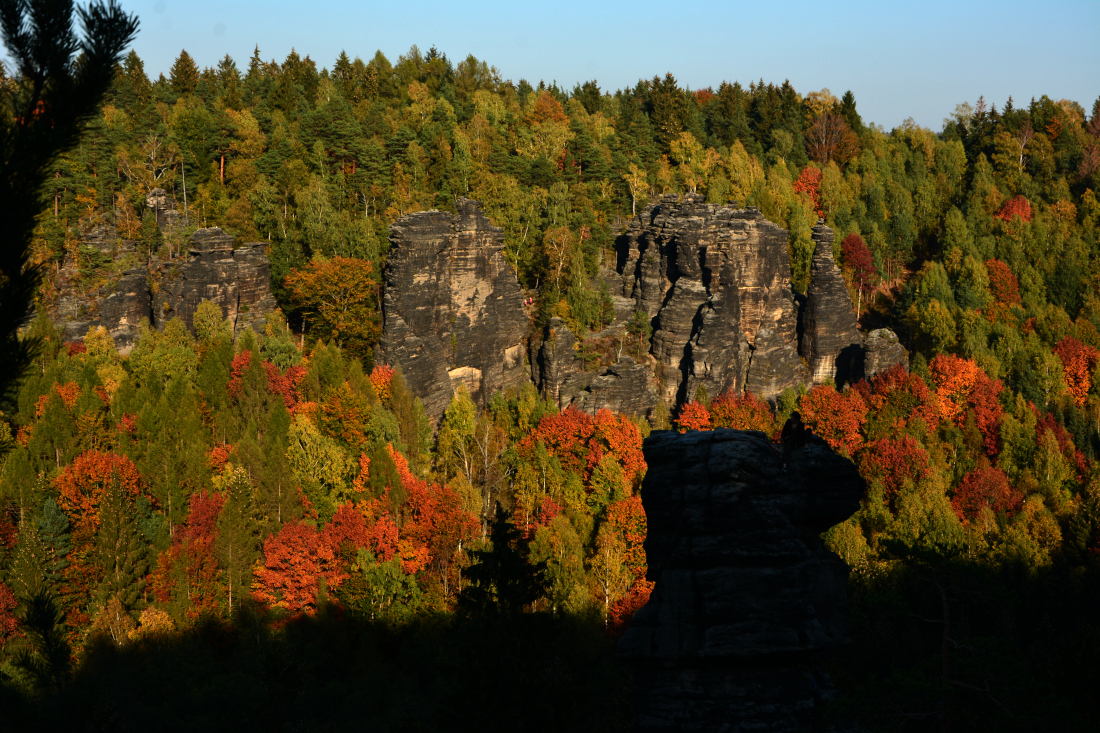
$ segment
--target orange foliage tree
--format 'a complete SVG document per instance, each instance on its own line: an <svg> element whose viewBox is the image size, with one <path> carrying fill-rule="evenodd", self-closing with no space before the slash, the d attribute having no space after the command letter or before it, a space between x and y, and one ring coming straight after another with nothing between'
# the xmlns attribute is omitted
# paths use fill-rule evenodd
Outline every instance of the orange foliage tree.
<svg viewBox="0 0 1100 733"><path fill-rule="evenodd" d="M377 299L378 285L370 261L338 256L328 260L315 259L305 268L291 270L284 282L290 293L291 300L301 313L312 333L325 340L332 340L360 358L365 357L379 335Z"/></svg>
<svg viewBox="0 0 1100 733"><path fill-rule="evenodd" d="M675 421L677 430L681 433L685 433L689 430L711 430L711 416L706 406L699 402L692 401L685 404L681 407L679 415Z"/></svg>
<svg viewBox="0 0 1100 733"><path fill-rule="evenodd" d="M117 483L133 500L141 493L143 482L135 466L129 458L115 454L89 450L75 458L53 482L60 492L59 503L73 521L76 534L89 538L99 526L99 507L110 486Z"/></svg>
<svg viewBox="0 0 1100 733"><path fill-rule="evenodd" d="M809 165L802 170L793 185L793 190L797 193L803 194L808 197L813 209L819 217L823 216L820 192L820 185L822 178L822 170L814 166Z"/></svg>
<svg viewBox="0 0 1100 733"><path fill-rule="evenodd" d="M859 390L851 389L840 392L830 385L817 385L801 398L799 405L799 410L805 424L817 435L823 439L836 450L841 450L853 456L863 443L863 437L860 431L868 413L868 406Z"/></svg>
<svg viewBox="0 0 1100 733"><path fill-rule="evenodd" d="M774 430L775 419L768 404L748 391L737 395L732 390L728 390L711 402L709 412L711 426L715 428L725 428L739 430L757 430L770 435Z"/></svg>
<svg viewBox="0 0 1100 733"><path fill-rule="evenodd" d="M939 417L960 426L964 424L968 410L973 410L978 426L982 433L987 454L994 455L999 451L1000 423L1003 411L998 398L1004 387L999 380L992 380L974 361L948 354L938 354L929 365L936 393Z"/></svg>
<svg viewBox="0 0 1100 733"><path fill-rule="evenodd" d="M1061 359L1064 369L1064 377L1066 385L1072 395L1078 407L1084 405L1091 386L1091 378L1100 360L1100 351L1091 346L1084 344L1072 336L1065 336L1054 349L1054 353Z"/></svg>

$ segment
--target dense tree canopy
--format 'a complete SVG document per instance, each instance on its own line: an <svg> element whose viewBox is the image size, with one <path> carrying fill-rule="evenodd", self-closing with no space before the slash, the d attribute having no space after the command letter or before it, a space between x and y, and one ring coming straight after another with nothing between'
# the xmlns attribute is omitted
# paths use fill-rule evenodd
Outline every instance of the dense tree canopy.
<svg viewBox="0 0 1100 733"><path fill-rule="evenodd" d="M355 648L390 665L403 628L460 645L442 665L477 665L487 617L529 650L591 622L600 632L583 646L606 662L603 634L620 634L653 587L645 577L642 438L653 428L758 430L774 438L796 408L812 431L855 462L869 486L858 514L824 534L826 542L851 568L857 660L839 676L871 715L971 719L984 710L1007 728L1026 727L1049 700L1070 723L1093 710L1071 693L1097 679L1047 628L1056 621L1094 651L1096 623L1085 620L1100 547L1100 383L1100 305L1096 190L1100 184L1100 107L1043 97L1024 106L961 105L937 133L907 123L889 132L861 120L854 97L757 82L688 91L669 74L611 94L592 81L572 89L510 81L472 55L460 63L414 48L396 60L338 57L330 70L293 51L283 62L230 59L201 71L184 51L166 76L151 80L135 53L118 65L106 100L69 151L52 162L33 221L32 259L46 272L67 258L86 289L112 281L124 266L81 244L100 223L140 245L141 256L172 256L195 226L220 226L242 241L267 240L275 293L288 319L234 340L215 306L200 306L193 335L178 321L144 331L129 357L117 355L105 330L65 344L43 319L31 328L45 348L2 414L0 490L0 676L5 686L48 697L65 686L96 690L89 674L131 654L166 654L162 640L191 638L244 655L228 665L268 664L270 644L294 646L326 624L360 622L397 634ZM600 269L615 263L614 233L656 195L692 191L712 202L754 206L790 232L791 282L800 293L809 285L812 227L820 216L837 232L835 253L864 327L891 326L911 353L911 371L895 368L864 382L789 390L770 404L751 394L704 395L644 417L557 409L529 387L475 404L462 388L434 427L396 369L374 361L380 287L391 223L404 214L475 197L504 232L505 253L534 300L532 334L553 314L566 318L589 355L611 309ZM190 223L160 231L144 203L153 186L169 190ZM642 360L652 326L640 312L621 347ZM593 726L609 708L577 682L555 677L559 689L593 697ZM319 662L303 686L320 701L327 673ZM621 681L606 678L606 699L621 699ZM403 695L386 695L378 710L394 711ZM1030 698L1017 688L1025 678L1041 693ZM276 687L291 673L264 668ZM405 665L428 659L415 644ZM877 680L902 679L884 693Z"/></svg>

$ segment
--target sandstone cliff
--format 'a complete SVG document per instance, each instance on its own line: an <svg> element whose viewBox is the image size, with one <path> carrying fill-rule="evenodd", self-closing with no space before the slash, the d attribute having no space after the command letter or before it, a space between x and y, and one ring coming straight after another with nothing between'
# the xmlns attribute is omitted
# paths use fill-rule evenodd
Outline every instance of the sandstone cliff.
<svg viewBox="0 0 1100 733"><path fill-rule="evenodd" d="M99 254L117 274L89 291L71 259L62 264L50 315L69 341L81 339L90 327L104 326L124 354L132 348L142 320L147 320L158 329L174 317L180 317L193 332L193 316L200 302L210 300L219 305L236 335L251 327L262 332L268 315L277 309L270 285L270 267L264 243L252 243L234 249L232 236L217 228L199 229L191 236L187 256L146 259L140 255L135 242L119 239L113 228L102 226L90 231L83 244Z"/></svg>
<svg viewBox="0 0 1100 733"><path fill-rule="evenodd" d="M807 729L828 682L810 663L846 640L846 565L824 548L818 534L855 512L865 487L854 465L816 439L792 457L788 470L783 472L778 454L762 433L720 430L688 433L654 432L643 444L648 469L640 492L649 523L645 546L650 580L656 583L649 602L636 615L618 647L619 656L633 668L635 684L635 731L788 730Z"/></svg>
<svg viewBox="0 0 1100 733"><path fill-rule="evenodd" d="M393 223L390 240L392 245L384 273L383 330L380 346L382 360L400 368L414 393L419 396L433 421L443 414L459 384L464 384L475 401L484 402L496 391L520 386L527 377L523 360L528 321L523 305L524 298L513 270L502 255L503 232L482 215L477 202L459 198L457 214L432 211L411 214Z"/></svg>
<svg viewBox="0 0 1100 733"><path fill-rule="evenodd" d="M801 354L809 361L813 383L821 383L836 379L837 383L855 381L861 374L863 357L862 342L850 296L832 252L834 233L819 220L812 233L815 248L811 266L811 280L802 320Z"/></svg>

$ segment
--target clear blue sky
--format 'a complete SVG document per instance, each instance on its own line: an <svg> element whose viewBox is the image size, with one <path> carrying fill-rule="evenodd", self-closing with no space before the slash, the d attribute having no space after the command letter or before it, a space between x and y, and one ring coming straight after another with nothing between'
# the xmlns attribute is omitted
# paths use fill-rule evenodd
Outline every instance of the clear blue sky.
<svg viewBox="0 0 1100 733"><path fill-rule="evenodd" d="M838 97L851 88L864 120L892 128L908 117L937 132L958 102L974 102L980 94L1000 107L1011 94L1018 106L1039 95L1075 100L1088 111L1100 93L1100 0L1049 0L1045 2L942 0L902 3L884 0L836 3L777 0L770 2L652 2L606 3L565 0L556 3L399 1L372 3L332 0L315 2L204 0L118 0L125 9L140 16L141 30L134 46L151 77L167 72L182 48L201 66L212 66L228 52L243 70L257 44L264 59L283 60L292 48L330 69L340 50L367 60L379 49L393 62L415 44L424 52L434 45L456 63L470 54L497 67L505 79L555 82L566 88L592 78L610 92L668 72L693 89L719 85L723 80L781 82L787 78L802 94L827 87Z"/></svg>

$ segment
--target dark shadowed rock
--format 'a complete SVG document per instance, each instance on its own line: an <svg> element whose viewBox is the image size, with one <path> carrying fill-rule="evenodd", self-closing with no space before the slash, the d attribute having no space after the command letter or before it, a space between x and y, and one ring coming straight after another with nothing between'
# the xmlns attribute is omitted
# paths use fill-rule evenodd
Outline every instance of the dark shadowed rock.
<svg viewBox="0 0 1100 733"><path fill-rule="evenodd" d="M267 317L277 306L270 290L270 267L264 243L253 243L234 249L234 237L218 228L198 229L192 236L186 260L177 259L161 265L157 272L159 286L153 299L154 323L159 329L173 317L180 317L190 330L194 332L193 317L200 303L206 299L218 305L236 335L251 327L262 333Z"/></svg>
<svg viewBox="0 0 1100 733"><path fill-rule="evenodd" d="M862 341L848 290L832 254L833 231L820 222L813 229L812 239L816 244L811 267L811 277L803 317L800 353L809 361L813 382L821 383L836 379L838 370L838 357L853 344L858 348L847 353L847 359L842 359L839 366L844 377L849 381L857 378L860 367L858 349Z"/></svg>
<svg viewBox="0 0 1100 733"><path fill-rule="evenodd" d="M392 246L384 274L383 333L380 345L383 359L400 368L414 393L420 397L429 416L435 421L443 414L459 384L464 384L474 400L483 403L496 391L518 387L527 377L523 361L527 319L522 303L524 297L513 269L502 256L503 232L482 215L477 202L459 198L456 214L434 211L414 213L394 222L390 239Z"/></svg>
<svg viewBox="0 0 1100 733"><path fill-rule="evenodd" d="M655 432L643 443L648 470L641 491L648 524L646 547L649 579L656 583L649 602L637 614L618 647L619 656L633 668L635 683L635 731L784 731L810 728L814 709L829 684L812 663L847 639L845 586L848 568L823 546L819 533L852 515L865 488L855 466L816 439L792 457L787 473L782 470L778 450L762 433L720 430L688 433Z"/></svg>

